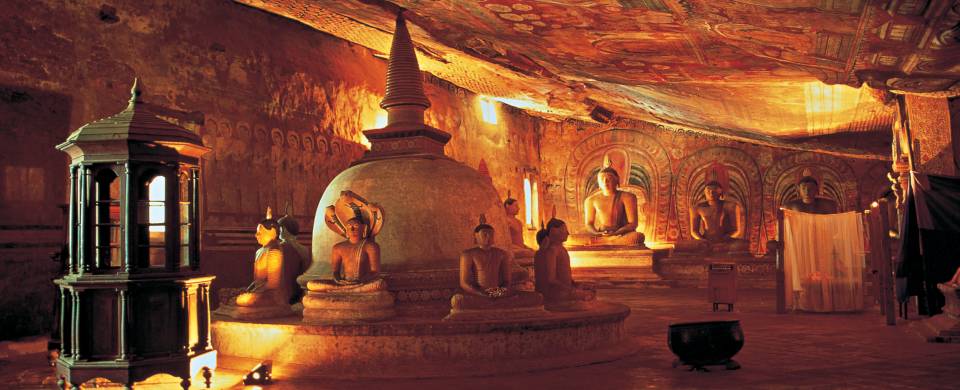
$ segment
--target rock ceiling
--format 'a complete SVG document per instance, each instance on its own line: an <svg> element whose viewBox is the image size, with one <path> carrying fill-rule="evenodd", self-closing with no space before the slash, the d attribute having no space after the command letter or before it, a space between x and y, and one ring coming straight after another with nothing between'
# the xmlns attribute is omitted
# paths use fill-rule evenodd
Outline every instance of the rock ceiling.
<svg viewBox="0 0 960 390"><path fill-rule="evenodd" d="M960 1L916 0L397 0L391 3L378 0L238 0L244 4L302 22L314 28L383 53L388 53L397 5L404 8L419 55L422 69L464 88L543 116L589 118L589 112L599 105L617 117L644 120L682 128L777 142L842 133L882 131L891 128L893 108L887 92L960 95Z"/></svg>

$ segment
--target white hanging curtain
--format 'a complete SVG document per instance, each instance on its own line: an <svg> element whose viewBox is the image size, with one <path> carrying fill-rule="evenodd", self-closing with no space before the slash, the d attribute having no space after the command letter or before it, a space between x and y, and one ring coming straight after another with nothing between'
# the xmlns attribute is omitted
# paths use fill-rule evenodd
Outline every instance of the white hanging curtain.
<svg viewBox="0 0 960 390"><path fill-rule="evenodd" d="M790 210L784 210L784 258L786 302L791 303L794 310L822 312L863 310L863 283L862 278L865 254L864 249L864 232L861 215L856 212L833 214L811 214Z"/></svg>

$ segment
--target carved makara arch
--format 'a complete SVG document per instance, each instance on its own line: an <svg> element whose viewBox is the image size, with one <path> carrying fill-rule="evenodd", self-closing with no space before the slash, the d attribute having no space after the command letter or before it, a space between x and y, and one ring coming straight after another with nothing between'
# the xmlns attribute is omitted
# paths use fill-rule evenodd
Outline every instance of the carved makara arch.
<svg viewBox="0 0 960 390"><path fill-rule="evenodd" d="M617 168L621 178L621 186L625 190L646 198L646 205L640 205L640 221L644 223L643 231L649 241L666 241L667 222L670 198L669 191L671 172L670 160L666 150L655 138L636 130L614 129L592 135L583 140L572 150L565 167L563 190L564 197L563 201L564 215L572 231L582 231L583 202L596 188L596 174L602 167L604 155L622 156Z"/></svg>
<svg viewBox="0 0 960 390"><path fill-rule="evenodd" d="M744 152L735 148L718 146L700 150L683 159L678 168L678 174L673 184L676 212L681 234L679 239L690 239L689 215L691 206L705 200L704 189L706 183L713 180L719 180L724 187L724 200L739 202L743 210L745 223L745 238L750 240L751 251L755 253L758 248L761 226L761 177L759 168L755 160ZM713 177L720 171L723 178Z"/></svg>

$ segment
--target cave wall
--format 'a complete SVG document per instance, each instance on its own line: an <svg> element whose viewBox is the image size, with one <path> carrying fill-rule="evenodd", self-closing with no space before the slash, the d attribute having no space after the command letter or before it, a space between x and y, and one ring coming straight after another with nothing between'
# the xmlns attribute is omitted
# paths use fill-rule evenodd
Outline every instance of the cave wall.
<svg viewBox="0 0 960 390"><path fill-rule="evenodd" d="M367 149L360 130L375 127L385 83L386 62L370 50L327 35L287 19L227 1L153 3L136 1L93 2L29 1L14 0L0 10L4 23L0 30L0 48L4 54L0 71L0 198L0 321L0 339L34 333L47 324L54 291L49 283L59 268L49 257L63 245L63 219L60 205L65 203L67 156L53 148L81 125L123 110L135 75L140 78L145 100L162 117L200 134L205 144L214 149L202 159L201 270L217 275L214 289L249 284L256 245L252 232L267 206L282 210L289 204L301 227L300 241L309 247L312 222L322 192L331 179ZM536 165L536 119L499 105L497 125L483 122L476 95L425 74L426 92L433 105L426 115L427 123L454 135L447 147L448 155L477 169L483 158L495 185L504 197L507 188L522 189L522 171Z"/></svg>
<svg viewBox="0 0 960 390"><path fill-rule="evenodd" d="M890 186L884 177L891 163L745 143L703 134L675 130L645 122L630 121L600 126L573 121L557 122L544 122L541 128L541 151L543 158L540 168L545 209L556 207L558 217L567 221L572 231L582 231L582 205L584 198L595 190L595 173L603 163L605 155L615 156L610 160L621 173L622 186L639 195L641 222L648 243L669 243L689 238L689 206L702 200L702 187L707 178L718 178L725 186L725 197L745 206L748 237L754 254L765 254L765 242L776 237L776 210L780 205L797 198L796 183L807 168L821 183L821 195L837 201L844 211L862 211Z"/></svg>
<svg viewBox="0 0 960 390"><path fill-rule="evenodd" d="M133 1L100 2L14 1L0 11L7 23L0 27L0 46L5 54L0 69L0 256L0 339L38 332L46 323L54 291L49 283L59 268L50 256L62 247L67 157L52 147L81 125L117 112L125 107L133 77L141 77L145 100L163 117L197 133L212 150L202 161L201 263L203 271L218 275L215 288L244 286L251 277L255 243L252 232L267 206L282 210L289 204L301 227L300 242L310 246L310 229L320 196L328 182L367 149L360 130L376 127L387 67L380 54L318 32L292 21L230 2L150 4ZM686 236L685 204L696 197L698 183L718 165L747 206L753 250L761 252L774 227L772 211L796 192L790 192L801 167L824 167L822 179L831 182L832 194L849 210L861 210L887 186L883 177L890 163L837 157L755 145L664 129L651 124L636 122L616 127L591 125L575 121L549 122L497 103L497 124L483 122L477 95L425 74L425 88L433 106L426 112L427 123L454 135L445 152L453 158L477 169L483 160L502 199L508 190L522 201L524 174L537 181L543 202L536 219L547 219L554 204L559 218L576 222L590 172L610 150L637 164L635 189L645 191L648 241L671 242ZM455 200L435 207L457 207Z"/></svg>

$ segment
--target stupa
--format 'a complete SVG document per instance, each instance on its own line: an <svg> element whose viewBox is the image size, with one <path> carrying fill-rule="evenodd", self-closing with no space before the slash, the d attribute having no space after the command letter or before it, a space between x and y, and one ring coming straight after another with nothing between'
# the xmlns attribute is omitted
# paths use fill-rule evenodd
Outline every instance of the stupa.
<svg viewBox="0 0 960 390"><path fill-rule="evenodd" d="M496 245L509 245L506 216L492 182L477 170L447 157L443 149L451 135L424 124L423 113L429 107L411 38L402 15L398 15L388 68L386 95L380 106L389 112L388 126L363 132L371 143L371 150L332 180L320 200L314 224L312 267L297 280L303 285L309 280L330 279L330 254L332 246L343 238L325 227L325 209L347 190L381 206L386 222L375 239L380 248L381 272L397 305L397 316L368 322L346 323L316 317L302 323L298 318L255 322L220 319L213 324L214 344L221 354L221 367L248 369L264 359L273 361L275 377L415 377L485 375L580 365L616 359L638 350L623 330L630 309L620 304L598 301L585 310L566 312L543 312L542 316L508 319L499 318L473 321L442 321L450 309L450 300L458 285L458 261L461 251L474 246L473 233L478 215L487 215L487 224L494 226Z"/></svg>
<svg viewBox="0 0 960 390"><path fill-rule="evenodd" d="M334 178L325 190L319 204L314 224L312 245L313 257L312 267L297 280L302 284L309 279L328 277L330 248L342 238L324 227L324 208L336 201L342 191L349 190L379 204L392 222L385 225L377 238L382 254L382 267L391 290L397 293L398 303L448 299L457 285L456 275L460 251L473 245L472 230L478 215L484 214L497 233L494 242L509 243L507 223L497 192L490 180L473 168L449 158L444 154L444 146L450 138L450 134L424 124L424 111L431 106L425 94L414 47L402 16L398 19L388 67L386 93L380 106L388 112L387 127L363 131L372 147L364 156Z"/></svg>

